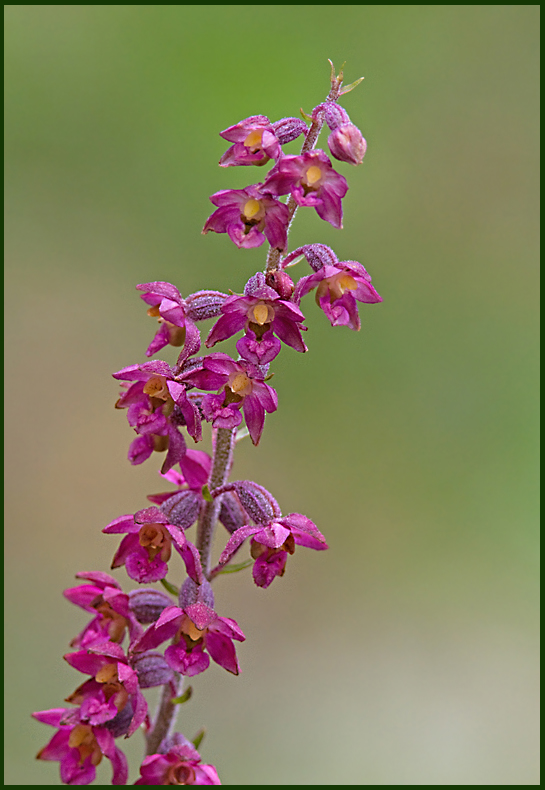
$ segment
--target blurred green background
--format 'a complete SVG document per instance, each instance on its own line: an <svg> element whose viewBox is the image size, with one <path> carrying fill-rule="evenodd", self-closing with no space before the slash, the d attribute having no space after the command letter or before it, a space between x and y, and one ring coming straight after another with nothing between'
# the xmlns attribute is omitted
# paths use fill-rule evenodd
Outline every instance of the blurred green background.
<svg viewBox="0 0 545 790"><path fill-rule="evenodd" d="M306 512L330 541L328 553L299 550L267 592L254 587L249 571L217 581L218 613L236 618L248 637L238 650L243 672L237 679L215 666L194 680L194 699L180 711L180 728L189 738L204 724L203 759L216 765L224 784L537 784L537 421L538 5L425 6L7 5L6 12L6 356L7 478L6 625L6 784L59 784L58 763L37 763L33 757L54 731L30 719L30 711L59 706L82 678L60 658L88 618L60 596L78 570L107 569L118 541L99 532L113 518L146 506L145 494L163 490L155 458L136 468L125 461L132 430L113 406L118 389L110 373L140 360L156 326L147 316L133 285L155 279L173 281L185 295L200 288L241 290L247 278L263 266L266 249L238 250L226 236L201 235L212 192L260 181L264 171L216 166L226 145L217 132L251 114L266 114L273 120L311 110L329 91L329 58L345 67L346 82L366 78L342 103L369 142L363 166L337 165L351 185L344 203L344 230L335 230L310 210L299 211L289 247L316 242L332 245L340 258L364 262L384 303L360 309L363 330L334 329L307 296L308 355L286 348L274 366L280 409L268 419L261 445L240 444L233 479L253 478L274 492L285 512ZM142 746L139 734L127 742L134 782ZM97 781L107 785L111 769L106 760ZM169 348L159 356L173 362L176 352Z"/></svg>

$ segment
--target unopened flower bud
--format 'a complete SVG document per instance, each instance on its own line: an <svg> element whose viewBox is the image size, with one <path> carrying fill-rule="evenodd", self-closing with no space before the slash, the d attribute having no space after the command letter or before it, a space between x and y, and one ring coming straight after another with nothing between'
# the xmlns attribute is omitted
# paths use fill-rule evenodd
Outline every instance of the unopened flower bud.
<svg viewBox="0 0 545 790"><path fill-rule="evenodd" d="M220 512L218 518L219 520L227 530L231 534L243 526L247 523L247 516L238 499L233 493L229 492L222 496Z"/></svg>
<svg viewBox="0 0 545 790"><path fill-rule="evenodd" d="M339 105L333 102L328 102L320 106L324 111L325 121L331 131L335 130L338 127L350 122L349 114Z"/></svg>
<svg viewBox="0 0 545 790"><path fill-rule="evenodd" d="M180 608L184 609L188 606L197 603L202 603L213 609L214 607L214 596L212 588L209 582L205 580L202 584L196 584L189 576L184 582L180 590L179 599L179 604Z"/></svg>
<svg viewBox="0 0 545 790"><path fill-rule="evenodd" d="M143 624L147 624L155 622L159 617L164 609L173 605L172 599L162 592L152 589L141 589L128 592L129 602L129 608L133 613L138 621Z"/></svg>
<svg viewBox="0 0 545 790"><path fill-rule="evenodd" d="M187 315L194 321L198 321L216 317L221 314L221 308L226 298L228 298L226 294L216 291L200 291L189 295L185 301L186 311Z"/></svg>
<svg viewBox="0 0 545 790"><path fill-rule="evenodd" d="M367 144L360 131L353 123L348 123L337 127L328 137L328 145L332 154L336 159L356 165L361 164L365 155Z"/></svg>
<svg viewBox="0 0 545 790"><path fill-rule="evenodd" d="M269 272L266 276L266 284L278 293L282 300L289 301L295 288L294 283L290 276L284 271L277 270L273 272Z"/></svg>
<svg viewBox="0 0 545 790"><path fill-rule="evenodd" d="M309 264L314 271L319 271L323 266L334 265L338 262L338 258L332 249L325 245L321 244L314 244L310 245L306 245L303 249L304 254Z"/></svg>
<svg viewBox="0 0 545 790"><path fill-rule="evenodd" d="M279 143L282 145L286 144L294 140L302 134L307 133L307 126L303 120L295 117L287 117L289 118L284 118L272 124L272 128Z"/></svg>
<svg viewBox="0 0 545 790"><path fill-rule="evenodd" d="M266 489L252 481L241 481L231 484L238 495L242 505L252 520L258 524L265 524L281 516L281 511L278 504L272 495Z"/></svg>
<svg viewBox="0 0 545 790"><path fill-rule="evenodd" d="M134 714L134 710L130 699L118 714L112 719L105 722L103 726L111 733L114 738L118 738L122 735L126 735L131 724Z"/></svg>
<svg viewBox="0 0 545 790"><path fill-rule="evenodd" d="M161 507L161 509L168 519L170 523L184 530L189 528L196 520L199 514L201 499L199 495L195 491L189 490L185 490L172 495Z"/></svg>
<svg viewBox="0 0 545 790"><path fill-rule="evenodd" d="M134 657L131 662L132 668L137 672L139 686L142 688L150 688L166 684L172 679L174 673L167 663L163 655L156 653L144 653Z"/></svg>

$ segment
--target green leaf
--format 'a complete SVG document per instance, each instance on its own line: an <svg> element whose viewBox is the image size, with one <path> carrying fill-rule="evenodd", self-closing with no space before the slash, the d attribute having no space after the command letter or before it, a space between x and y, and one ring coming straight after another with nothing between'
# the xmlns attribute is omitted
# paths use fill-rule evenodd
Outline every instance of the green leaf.
<svg viewBox="0 0 545 790"><path fill-rule="evenodd" d="M179 591L177 587L169 582L165 579L160 579L161 583L168 592L173 595L177 597L179 595Z"/></svg>
<svg viewBox="0 0 545 790"><path fill-rule="evenodd" d="M248 429L245 425L244 427L239 429L236 434L235 437L235 442L237 443L244 438L249 435L249 433Z"/></svg>
<svg viewBox="0 0 545 790"><path fill-rule="evenodd" d="M244 569L248 567L253 564L253 559L249 559L241 563L229 565L218 572L218 574L234 573Z"/></svg>
<svg viewBox="0 0 545 790"><path fill-rule="evenodd" d="M202 488L202 495L206 502L212 502L214 501L212 496L211 495L210 490L207 484L204 484Z"/></svg>
<svg viewBox="0 0 545 790"><path fill-rule="evenodd" d="M182 704L186 702L191 698L193 691L192 687L188 685L188 687L183 694L177 697L171 699L171 704Z"/></svg>
<svg viewBox="0 0 545 790"><path fill-rule="evenodd" d="M364 80L364 77L360 78L349 85L345 87L341 90L340 95L342 95L346 94L351 91Z"/></svg>
<svg viewBox="0 0 545 790"><path fill-rule="evenodd" d="M305 259L305 255L301 253L301 255L295 258L295 259L288 263L282 268L286 268L294 266L304 259Z"/></svg>
<svg viewBox="0 0 545 790"><path fill-rule="evenodd" d="M202 741L206 733L206 729L204 727L200 729L192 740L192 742L197 750Z"/></svg>

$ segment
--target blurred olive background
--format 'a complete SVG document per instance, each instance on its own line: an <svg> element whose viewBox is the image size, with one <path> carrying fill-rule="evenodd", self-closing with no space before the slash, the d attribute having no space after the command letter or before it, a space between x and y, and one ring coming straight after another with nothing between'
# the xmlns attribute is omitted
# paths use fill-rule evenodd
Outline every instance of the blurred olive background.
<svg viewBox="0 0 545 790"><path fill-rule="evenodd" d="M251 478L271 489L286 512L303 512L314 520L330 542L328 553L299 549L267 592L253 586L249 570L217 580L218 613L237 619L248 638L238 649L243 674L237 679L216 666L193 680L194 698L180 710L179 728L190 738L204 724L203 759L216 765L224 784L537 784L537 270L538 6L382 6L10 5L6 10L7 198L6 206L7 628L6 690L7 784L59 784L58 763L37 763L33 757L54 731L31 720L30 711L58 706L82 679L60 657L88 617L61 597L79 570L108 569L118 540L99 531L114 517L145 507L147 494L166 489L157 474L158 456L135 468L125 458L132 435L124 414L113 410L118 388L110 373L141 360L157 324L147 317L133 285L152 280L173 281L184 294L203 288L241 291L247 278L263 267L266 248L239 251L225 235L201 235L213 192L263 180L265 170L216 166L227 145L217 132L247 116L266 113L272 120L314 108L330 88L328 58L345 67L346 82L366 78L342 103L369 143L363 166L335 165L349 180L343 230L335 230L309 209L299 211L289 246L318 242L332 245L340 258L363 261L385 302L361 308L362 332L331 327L310 296L306 300L308 355L286 348L273 366L280 407L268 420L258 449L246 440L239 445L233 479ZM135 781L143 743L138 734L126 744ZM97 782L110 782L110 764L104 760ZM173 363L177 352L170 348L158 356Z"/></svg>

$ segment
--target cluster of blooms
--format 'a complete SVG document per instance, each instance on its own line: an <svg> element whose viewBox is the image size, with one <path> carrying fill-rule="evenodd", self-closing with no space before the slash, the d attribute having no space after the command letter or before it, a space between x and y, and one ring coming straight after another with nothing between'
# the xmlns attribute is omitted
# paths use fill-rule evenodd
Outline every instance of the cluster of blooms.
<svg viewBox="0 0 545 790"><path fill-rule="evenodd" d="M176 286L163 281L136 286L151 315L160 325L146 352L148 358L169 345L182 349L174 366L159 360L130 365L114 374L122 389L116 408L127 410L127 418L136 435L127 453L131 464L141 464L157 452L166 454L160 473L175 489L147 496L150 506L114 519L102 532L123 536L113 557L112 570L124 566L129 578L143 586L161 581L167 593L149 586L125 593L113 576L97 571L76 574L83 583L64 592L65 597L93 617L73 640L65 661L86 678L66 700L71 706L34 713L35 718L58 729L38 759L60 761L61 780L69 785L90 783L104 755L112 762L114 785L128 782L127 761L114 739L144 730L147 749L137 784L220 784L215 767L202 763L197 748L200 736L191 741L171 731L179 706L190 697L190 689L182 690L183 679L204 672L212 660L232 674L240 673L235 643L246 639L236 620L217 614L211 582L219 574L253 565L253 581L263 589L285 573L287 558L300 546L320 550L327 549L326 539L311 520L298 512L284 515L271 492L251 480L228 482L235 443L247 433L258 446L267 415L278 409L277 392L268 384L269 368L284 344L299 352L308 351L301 333L307 329L300 302L311 291L316 290L316 301L332 325L360 329L357 302L370 304L382 301L361 262L339 261L332 249L321 244L304 245L287 254L288 228L298 206L309 206L334 227L341 227L343 198L348 190L346 179L334 170L327 153L313 148L324 121L330 129L329 150L338 161L360 164L367 144L336 100L358 83L341 90L343 77L332 72L331 93L304 121L289 117L272 124L266 116L251 116L220 133L232 145L221 158L220 166L263 166L272 159L274 164L263 182L242 189L219 191L210 198L217 209L207 220L203 230L224 233L239 247L258 247L267 237L270 247L265 271L250 276L241 295L202 290L183 298ZM200 321L216 319L203 345L208 349L238 334L238 360L218 351L201 356ZM167 580L174 548L181 558L187 575L179 589ZM211 558L212 533L218 522L227 532L225 546L214 567ZM203 421L211 424L213 455L188 447L188 440L201 441ZM142 689L163 686L163 695L156 714L151 718ZM285 270L304 258L312 270L295 283ZM282 146L304 134L301 155L283 155ZM249 558L235 566L231 560L249 538ZM196 524L196 536L191 542L186 533ZM278 198L290 194L286 204Z"/></svg>

